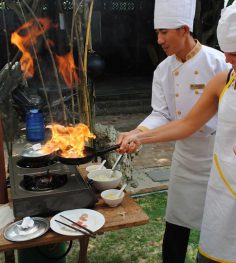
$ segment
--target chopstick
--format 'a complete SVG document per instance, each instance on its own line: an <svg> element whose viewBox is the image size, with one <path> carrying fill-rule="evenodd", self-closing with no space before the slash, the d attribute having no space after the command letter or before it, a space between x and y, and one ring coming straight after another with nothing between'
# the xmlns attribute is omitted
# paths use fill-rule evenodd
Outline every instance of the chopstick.
<svg viewBox="0 0 236 263"><path fill-rule="evenodd" d="M80 232L85 235L90 237L95 238L96 236L82 230L77 228L65 223L55 219L55 221L70 228Z"/></svg>
<svg viewBox="0 0 236 263"><path fill-rule="evenodd" d="M61 217L69 221L79 227L90 233L92 235L96 235L96 233L85 227L70 219L60 214Z"/></svg>
<svg viewBox="0 0 236 263"><path fill-rule="evenodd" d="M74 221L62 215L60 215L60 216L74 224L79 227L90 233L92 235L96 236L96 232L95 234L93 231L89 229L84 226L82 226Z"/></svg>

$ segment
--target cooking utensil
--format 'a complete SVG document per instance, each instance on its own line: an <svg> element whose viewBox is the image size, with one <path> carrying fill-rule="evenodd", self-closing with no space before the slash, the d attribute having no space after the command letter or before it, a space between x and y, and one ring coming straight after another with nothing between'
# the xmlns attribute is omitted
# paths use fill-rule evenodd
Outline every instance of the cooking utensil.
<svg viewBox="0 0 236 263"><path fill-rule="evenodd" d="M92 231L84 226L83 226L72 220L60 214L61 217L69 221L79 227L90 233L91 235L96 236L96 233Z"/></svg>
<svg viewBox="0 0 236 263"><path fill-rule="evenodd" d="M93 238L97 237L93 235L92 235L89 233L85 231L83 231L83 230L76 227L74 227L70 225L55 219L55 221L67 227L77 231L85 235Z"/></svg>
<svg viewBox="0 0 236 263"><path fill-rule="evenodd" d="M103 161L99 167L98 166L98 170L102 169L104 165L106 162L106 160L103 160Z"/></svg>
<svg viewBox="0 0 236 263"><path fill-rule="evenodd" d="M109 178L110 177L114 174L113 173L115 170L117 166L120 162L123 156L123 154L119 155L119 156L116 161L111 170L109 174Z"/></svg>
<svg viewBox="0 0 236 263"><path fill-rule="evenodd" d="M236 145L233 146L233 151L236 156Z"/></svg>
<svg viewBox="0 0 236 263"><path fill-rule="evenodd" d="M123 156L123 154L119 155L119 156L116 161L111 170L114 171L121 160Z"/></svg>
<svg viewBox="0 0 236 263"><path fill-rule="evenodd" d="M73 165L77 165L86 163L92 161L96 156L100 156L105 154L111 151L118 149L121 146L117 145L114 145L107 148L101 149L96 149L89 147L86 146L84 150L84 157L74 157L76 158L70 157L65 157L63 156L61 151L60 150L56 152L56 155L59 161L64 164Z"/></svg>
<svg viewBox="0 0 236 263"><path fill-rule="evenodd" d="M120 198L121 197L123 192L127 185L127 183L125 183L122 187L117 194L117 197Z"/></svg>
<svg viewBox="0 0 236 263"><path fill-rule="evenodd" d="M55 157L55 153L54 151L50 153L45 153L44 150L43 152L41 147L39 148L32 146L24 150L23 151L21 154L22 157L28 160L33 161L45 161L51 159L53 159Z"/></svg>

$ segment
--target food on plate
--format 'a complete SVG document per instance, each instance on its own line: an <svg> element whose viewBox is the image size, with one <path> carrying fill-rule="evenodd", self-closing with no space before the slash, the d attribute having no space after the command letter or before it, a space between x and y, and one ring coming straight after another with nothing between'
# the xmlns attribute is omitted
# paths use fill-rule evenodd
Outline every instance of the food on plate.
<svg viewBox="0 0 236 263"><path fill-rule="evenodd" d="M85 221L89 220L88 219L88 214L85 213L80 216L80 220Z"/></svg>
<svg viewBox="0 0 236 263"><path fill-rule="evenodd" d="M82 226L86 227L88 226L84 223L88 220L88 214L85 213L80 216L78 221L75 222L77 223L73 225L75 225L78 224Z"/></svg>

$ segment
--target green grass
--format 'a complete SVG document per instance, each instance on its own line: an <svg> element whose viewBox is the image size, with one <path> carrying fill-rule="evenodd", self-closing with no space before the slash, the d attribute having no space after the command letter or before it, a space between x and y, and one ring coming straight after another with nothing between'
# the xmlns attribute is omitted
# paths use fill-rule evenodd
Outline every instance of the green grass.
<svg viewBox="0 0 236 263"><path fill-rule="evenodd" d="M167 197L167 193L159 193L135 199L149 216L149 224L137 227L130 228L112 232L108 232L103 235L99 236L94 240L89 241L88 256L89 263L161 263L161 257L162 241L165 222L164 217ZM195 263L199 234L197 231L192 231L190 237L187 257L185 263ZM73 250L70 253L67 260L68 263L72 263L77 262L77 258L79 243L74 242Z"/></svg>

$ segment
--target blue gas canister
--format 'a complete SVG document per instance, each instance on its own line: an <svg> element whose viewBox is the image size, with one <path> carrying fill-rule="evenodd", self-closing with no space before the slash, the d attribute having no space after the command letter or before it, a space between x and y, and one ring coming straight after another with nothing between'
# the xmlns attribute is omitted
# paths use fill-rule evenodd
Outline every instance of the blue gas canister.
<svg viewBox="0 0 236 263"><path fill-rule="evenodd" d="M45 133L44 120L43 114L41 110L37 108L31 108L26 114L26 137L28 141L39 142L39 141L43 141L45 137Z"/></svg>

